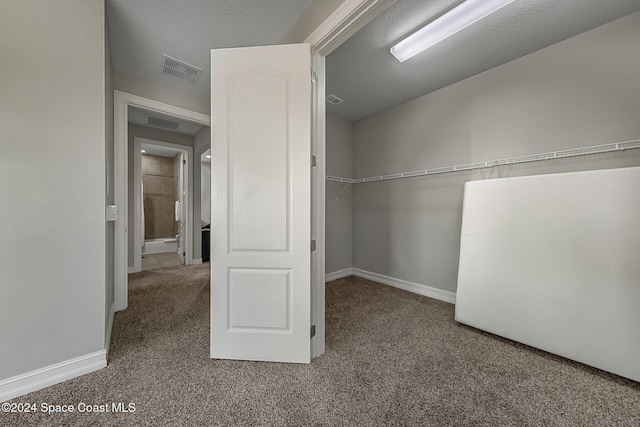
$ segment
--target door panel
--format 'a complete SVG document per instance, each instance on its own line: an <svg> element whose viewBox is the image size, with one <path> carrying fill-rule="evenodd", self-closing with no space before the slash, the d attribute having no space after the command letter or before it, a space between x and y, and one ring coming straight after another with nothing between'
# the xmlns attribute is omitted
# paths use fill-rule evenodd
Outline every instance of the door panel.
<svg viewBox="0 0 640 427"><path fill-rule="evenodd" d="M310 49L308 44L212 50L211 109L213 119L212 138L211 329L211 358L221 358L310 363L310 130L311 106Z"/></svg>
<svg viewBox="0 0 640 427"><path fill-rule="evenodd" d="M282 251L288 250L289 221L288 208L290 196L287 182L290 175L289 164L289 141L287 137L287 115L282 113L287 109L287 80L285 75L276 75L270 72L259 71L238 77L230 80L228 93L230 105L229 133L232 143L229 147L230 184L229 188L231 229L230 234L232 251L241 250L259 250ZM251 208L256 206L260 207L261 222L254 219L255 213Z"/></svg>
<svg viewBox="0 0 640 427"><path fill-rule="evenodd" d="M230 268L229 273L229 299L228 303L229 313L229 329L233 331L255 331L290 332L290 312L289 308L290 296L290 269L242 269Z"/></svg>

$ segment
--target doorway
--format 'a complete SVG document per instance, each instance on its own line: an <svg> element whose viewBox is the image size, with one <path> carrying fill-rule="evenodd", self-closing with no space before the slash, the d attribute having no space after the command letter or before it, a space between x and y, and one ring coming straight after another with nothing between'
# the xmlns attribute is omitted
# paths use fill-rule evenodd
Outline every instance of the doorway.
<svg viewBox="0 0 640 427"><path fill-rule="evenodd" d="M312 300L311 315L314 326L311 340L312 358L324 353L324 228L325 188L324 176L325 170L324 147L325 136L324 57L360 28L396 0L348 0L314 31L305 41L311 45L313 51L312 58L313 69L312 78L316 82L312 103L314 107L312 118L312 153L315 153L316 175L313 179L311 186L317 190L311 202L314 215L311 221L311 234L317 249L312 255L311 272L311 283ZM116 205L123 207L127 206L126 176L127 154L126 149L127 133L126 129L128 105L135 105L201 122L209 127L212 121L209 116L115 90L114 104L115 122L115 170L116 180L115 191ZM126 264L127 258L126 238L127 232L126 221L116 221L115 268L115 310L124 310L127 306ZM128 214L121 211L121 218Z"/></svg>
<svg viewBox="0 0 640 427"><path fill-rule="evenodd" d="M194 199L192 174L193 148L158 140L134 137L133 158L133 195L134 213L129 227L133 240L133 266L128 268L129 272L139 272L142 268L142 258L146 255L165 253L177 254L181 264L185 265L193 264L193 203ZM166 257L167 262L175 257ZM159 255L151 258L163 257Z"/></svg>
<svg viewBox="0 0 640 427"><path fill-rule="evenodd" d="M133 154L129 150L129 107L133 107L159 115L186 121L209 127L211 123L210 116L116 90L114 94L114 149L115 153L114 168L114 191L115 203L118 207L118 219L115 225L115 246L114 303L115 311L120 311L126 309L128 305L128 285L127 276L129 269L129 233L134 231L129 229L129 217L134 215L133 211L134 205L133 191L129 191L129 161ZM193 254L190 258L186 258L185 263L194 263ZM194 238L192 233L190 245L193 249ZM190 218L194 215L192 206ZM190 227L193 231L193 220ZM190 185L193 190L193 180ZM188 176L193 177L192 172ZM199 229L199 219L197 225ZM193 150L191 155L193 159Z"/></svg>

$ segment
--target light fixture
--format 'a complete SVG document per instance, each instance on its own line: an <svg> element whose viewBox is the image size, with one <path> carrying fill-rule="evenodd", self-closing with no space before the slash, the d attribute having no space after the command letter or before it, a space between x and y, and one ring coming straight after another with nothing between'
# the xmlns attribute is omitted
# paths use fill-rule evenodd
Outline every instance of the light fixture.
<svg viewBox="0 0 640 427"><path fill-rule="evenodd" d="M141 152L142 153L146 153L146 150L142 149Z"/></svg>
<svg viewBox="0 0 640 427"><path fill-rule="evenodd" d="M205 157L209 159L211 159L211 155L206 155Z"/></svg>
<svg viewBox="0 0 640 427"><path fill-rule="evenodd" d="M514 1L515 0L467 0L439 17L395 45L391 47L390 52L398 61L403 62L440 42L498 10Z"/></svg>

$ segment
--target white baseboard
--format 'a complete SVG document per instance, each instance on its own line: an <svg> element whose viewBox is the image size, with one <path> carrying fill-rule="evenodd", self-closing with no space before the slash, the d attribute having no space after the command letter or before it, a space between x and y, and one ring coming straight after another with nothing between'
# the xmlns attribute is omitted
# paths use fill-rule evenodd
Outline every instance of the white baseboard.
<svg viewBox="0 0 640 427"><path fill-rule="evenodd" d="M391 277L355 268L350 268L327 274L326 277L328 281L347 276L352 275L363 278L418 294L443 301L448 303L455 304L456 294L452 292L443 290L425 285Z"/></svg>
<svg viewBox="0 0 640 427"><path fill-rule="evenodd" d="M355 268L353 270L353 275L371 280L411 292L450 303L455 305L456 294L452 292L443 290L425 285L391 277Z"/></svg>
<svg viewBox="0 0 640 427"><path fill-rule="evenodd" d="M106 358L106 350L102 350L89 354L72 359L10 378L0 381L0 402L6 401L76 377L105 367L107 363Z"/></svg>
<svg viewBox="0 0 640 427"><path fill-rule="evenodd" d="M335 280L353 275L353 268L348 268L340 270L339 270L325 275L325 283L330 281Z"/></svg>
<svg viewBox="0 0 640 427"><path fill-rule="evenodd" d="M198 258L193 260L193 264L196 265L203 264L203 262L202 258Z"/></svg>
<svg viewBox="0 0 640 427"><path fill-rule="evenodd" d="M128 266L127 269L127 273L129 274L139 272L141 271L141 267L139 268L135 266Z"/></svg>

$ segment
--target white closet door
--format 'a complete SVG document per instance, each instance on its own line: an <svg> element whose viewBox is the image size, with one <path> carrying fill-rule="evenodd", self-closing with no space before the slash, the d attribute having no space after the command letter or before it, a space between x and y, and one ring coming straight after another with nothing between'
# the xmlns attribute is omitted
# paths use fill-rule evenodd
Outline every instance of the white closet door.
<svg viewBox="0 0 640 427"><path fill-rule="evenodd" d="M310 147L311 89L309 44L211 50L212 171L211 290L211 358L221 358L305 363L310 363Z"/></svg>

